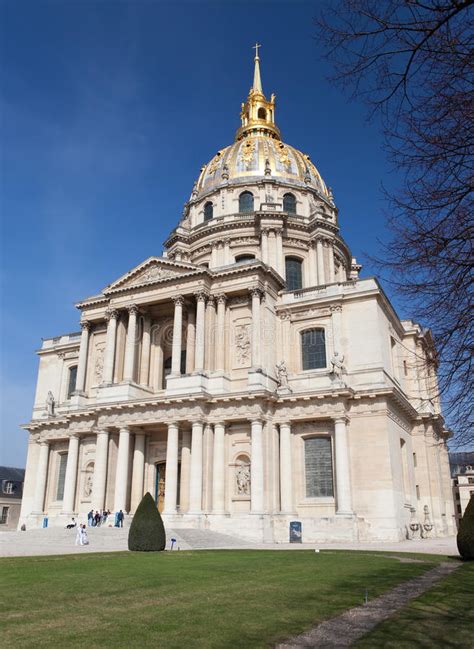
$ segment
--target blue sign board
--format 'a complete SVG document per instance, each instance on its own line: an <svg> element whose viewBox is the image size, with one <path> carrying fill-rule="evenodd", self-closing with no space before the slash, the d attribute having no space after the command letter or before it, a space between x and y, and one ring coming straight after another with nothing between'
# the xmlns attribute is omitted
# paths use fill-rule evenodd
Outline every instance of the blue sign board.
<svg viewBox="0 0 474 649"><path fill-rule="evenodd" d="M302 523L298 521L291 521L289 528L289 537L290 543L302 543Z"/></svg>

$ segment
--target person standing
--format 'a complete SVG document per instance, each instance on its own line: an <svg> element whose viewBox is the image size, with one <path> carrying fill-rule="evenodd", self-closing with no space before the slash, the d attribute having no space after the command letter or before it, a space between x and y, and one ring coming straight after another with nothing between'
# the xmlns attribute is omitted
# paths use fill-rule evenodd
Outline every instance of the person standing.
<svg viewBox="0 0 474 649"><path fill-rule="evenodd" d="M82 529L83 531L82 525L79 525L77 528L77 532L76 536L75 545L83 545L83 538Z"/></svg>
<svg viewBox="0 0 474 649"><path fill-rule="evenodd" d="M98 510L97 512L96 510L94 518L95 522L95 526L98 527L100 526L101 518L101 516Z"/></svg>
<svg viewBox="0 0 474 649"><path fill-rule="evenodd" d="M88 513L87 518L89 527L92 526L93 515L94 515L92 508Z"/></svg>
<svg viewBox="0 0 474 649"><path fill-rule="evenodd" d="M117 517L118 527L123 527L124 514L122 510L120 510Z"/></svg>

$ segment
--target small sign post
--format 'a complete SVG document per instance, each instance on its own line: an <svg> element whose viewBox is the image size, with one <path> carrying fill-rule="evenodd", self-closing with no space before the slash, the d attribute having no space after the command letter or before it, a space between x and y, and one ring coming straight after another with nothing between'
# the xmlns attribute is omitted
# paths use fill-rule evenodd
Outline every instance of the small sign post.
<svg viewBox="0 0 474 649"><path fill-rule="evenodd" d="M291 521L289 527L289 539L290 543L302 543L302 523L298 521Z"/></svg>

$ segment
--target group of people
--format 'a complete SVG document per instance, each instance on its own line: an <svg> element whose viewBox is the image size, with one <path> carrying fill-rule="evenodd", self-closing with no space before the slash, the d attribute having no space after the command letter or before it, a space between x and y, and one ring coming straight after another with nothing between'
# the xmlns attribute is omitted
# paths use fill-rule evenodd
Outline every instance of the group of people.
<svg viewBox="0 0 474 649"><path fill-rule="evenodd" d="M111 510L104 510L100 513L97 509L94 513L94 510L90 510L87 515L88 525L90 527L98 527L106 523L108 518L111 514Z"/></svg>

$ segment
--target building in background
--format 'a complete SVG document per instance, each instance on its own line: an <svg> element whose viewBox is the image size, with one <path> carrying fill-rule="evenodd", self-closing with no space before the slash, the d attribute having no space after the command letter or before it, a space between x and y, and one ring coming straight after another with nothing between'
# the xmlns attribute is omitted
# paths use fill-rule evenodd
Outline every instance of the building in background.
<svg viewBox="0 0 474 649"><path fill-rule="evenodd" d="M149 258L79 304L81 332L43 340L33 415L26 427L30 436L21 522L39 526L46 515L50 525L62 525L68 517L106 508L133 514L145 491L153 494L167 526L206 528L259 541L287 542L291 523L301 524L303 542L343 540L402 540L412 519L430 516L435 536L453 533L453 508L445 428L437 394L436 355L430 331L411 320L401 320L375 278L359 278L360 267L341 234L335 198L308 155L282 141L275 114L275 97L263 93L257 54L252 88L240 111L241 124L231 145L220 149L200 171L179 223L166 241L163 255Z"/></svg>
<svg viewBox="0 0 474 649"><path fill-rule="evenodd" d="M459 528L459 522L463 515L469 501L474 495L474 452L458 452L456 453L449 453L449 458L451 474L456 524Z"/></svg>
<svg viewBox="0 0 474 649"><path fill-rule="evenodd" d="M23 488L25 473L24 469L0 466L0 531L17 529L18 523L20 516Z"/></svg>

